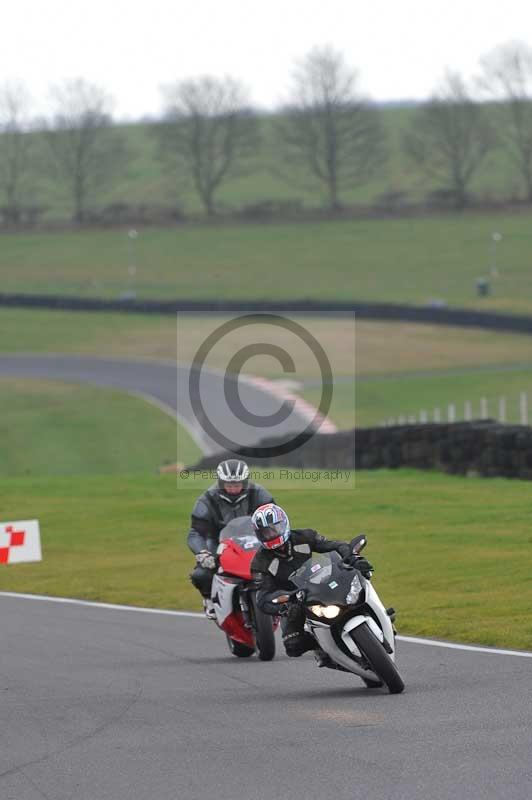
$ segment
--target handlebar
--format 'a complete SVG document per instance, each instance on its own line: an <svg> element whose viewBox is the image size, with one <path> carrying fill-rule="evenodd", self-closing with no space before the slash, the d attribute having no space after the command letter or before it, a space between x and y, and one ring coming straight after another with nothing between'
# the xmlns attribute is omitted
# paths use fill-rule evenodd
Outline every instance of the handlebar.
<svg viewBox="0 0 532 800"><path fill-rule="evenodd" d="M306 591L303 589L294 589L294 590L285 592L284 594L272 599L272 603L276 605L283 605L288 603L295 598L298 602L304 602L306 598Z"/></svg>

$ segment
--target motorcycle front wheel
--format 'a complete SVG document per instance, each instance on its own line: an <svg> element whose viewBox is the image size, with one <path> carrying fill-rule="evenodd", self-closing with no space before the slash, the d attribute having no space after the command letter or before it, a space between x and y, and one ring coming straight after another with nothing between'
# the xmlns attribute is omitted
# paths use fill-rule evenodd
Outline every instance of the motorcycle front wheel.
<svg viewBox="0 0 532 800"><path fill-rule="evenodd" d="M387 653L382 645L369 628L365 622L351 631L350 635L360 651L365 657L376 674L386 685L391 694L400 693L404 690L405 685L394 663Z"/></svg>
<svg viewBox="0 0 532 800"><path fill-rule="evenodd" d="M233 639L228 635L226 633L226 637L230 652L235 656L240 658L244 658L249 657L254 654L254 649L249 647L248 646Z"/></svg>
<svg viewBox="0 0 532 800"><path fill-rule="evenodd" d="M255 592L250 592L249 597L249 603L255 637L257 652L259 659L263 661L268 661L273 659L275 655L275 639L273 627L273 617L264 613L257 605Z"/></svg>

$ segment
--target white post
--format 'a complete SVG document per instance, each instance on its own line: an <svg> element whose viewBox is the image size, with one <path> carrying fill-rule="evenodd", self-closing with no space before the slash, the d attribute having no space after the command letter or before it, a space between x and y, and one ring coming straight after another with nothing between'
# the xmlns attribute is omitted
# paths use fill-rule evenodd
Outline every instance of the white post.
<svg viewBox="0 0 532 800"><path fill-rule="evenodd" d="M410 415L408 418L408 423L411 424L416 424L416 416L414 415Z"/></svg>
<svg viewBox="0 0 532 800"><path fill-rule="evenodd" d="M506 408L506 397L502 395L499 399L499 421L502 423L506 423L507 419Z"/></svg>
<svg viewBox="0 0 532 800"><path fill-rule="evenodd" d="M440 410L439 408L435 408L433 414L433 418L434 422L439 423L441 420L441 415Z"/></svg>
<svg viewBox="0 0 532 800"><path fill-rule="evenodd" d="M528 425L528 411L527 392L520 392L520 419L522 425Z"/></svg>
<svg viewBox="0 0 532 800"><path fill-rule="evenodd" d="M128 232L129 248L128 280L127 291L128 299L134 299L136 294L134 290L135 280L135 276L137 271L135 253L135 243L138 236L138 231L134 229L130 229Z"/></svg>
<svg viewBox="0 0 532 800"><path fill-rule="evenodd" d="M487 398L485 397L481 397L480 402L480 415L481 419L487 419L488 417L488 405Z"/></svg>
<svg viewBox="0 0 532 800"><path fill-rule="evenodd" d="M423 409L424 410L420 410L419 415L419 422L422 423L427 423L428 421L428 416L427 411Z"/></svg>
<svg viewBox="0 0 532 800"><path fill-rule="evenodd" d="M467 422L472 420L472 406L471 401L465 401L464 408L464 418Z"/></svg>
<svg viewBox="0 0 532 800"><path fill-rule="evenodd" d="M447 416L448 422L450 422L454 423L456 419L456 411L455 404L449 404L448 407L448 411Z"/></svg>
<svg viewBox="0 0 532 800"><path fill-rule="evenodd" d="M400 425L404 425L405 423L405 416L403 415L399 415L398 420L398 424Z"/></svg>

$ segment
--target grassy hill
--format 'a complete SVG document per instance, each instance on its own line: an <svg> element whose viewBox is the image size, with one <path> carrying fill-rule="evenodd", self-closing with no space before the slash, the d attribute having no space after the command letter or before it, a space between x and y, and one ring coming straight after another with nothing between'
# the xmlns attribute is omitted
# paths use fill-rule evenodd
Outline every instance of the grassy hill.
<svg viewBox="0 0 532 800"><path fill-rule="evenodd" d="M93 199L93 207L102 207L112 203L123 202L133 205L178 205L187 213L200 211L200 204L191 186L176 181L157 157L157 144L153 124L139 124L119 127L125 137L131 157L126 172ZM326 199L317 185L305 175L297 174L289 181L279 168L278 151L274 131L274 118L266 116L260 120L261 144L252 162L249 174L230 180L222 186L217 198L220 209L234 209L269 198L281 200L299 199L307 206L321 206ZM386 132L388 156L379 173L369 183L345 192L342 197L343 203L374 203L379 196L390 191L407 193L410 201L419 202L429 191L442 187L433 181L428 180L406 161L401 145L404 133L412 123L415 108L386 108L382 108L382 120ZM498 149L487 159L471 185L473 195L487 199L496 197L519 196L522 188L504 149ZM42 173L28 184L28 202L46 207L45 217L49 219L68 217L70 213L69 200L62 186ZM42 134L35 134L36 148L45 153Z"/></svg>

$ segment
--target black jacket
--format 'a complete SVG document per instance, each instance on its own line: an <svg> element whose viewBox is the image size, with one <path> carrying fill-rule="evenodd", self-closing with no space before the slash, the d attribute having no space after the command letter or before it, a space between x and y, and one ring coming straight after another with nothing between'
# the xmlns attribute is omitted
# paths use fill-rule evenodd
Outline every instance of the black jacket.
<svg viewBox="0 0 532 800"><path fill-rule="evenodd" d="M218 487L215 483L201 495L197 499L193 508L191 518L191 526L188 536L188 545L191 551L196 554L205 549L215 553L217 547L220 531L232 520L238 517L249 516L261 505L275 501L266 489L260 485L250 481L247 492L239 496L236 502L232 502L219 493Z"/></svg>
<svg viewBox="0 0 532 800"><path fill-rule="evenodd" d="M272 599L278 594L280 590L290 591L295 588L288 577L310 558L312 552L323 553L337 551L344 558L350 555L350 547L348 543L335 540L329 540L312 529L293 529L289 540L283 549L287 551L286 555L277 550L269 550L262 548L255 554L251 565L251 569L260 584L257 596L257 604L265 613L274 614L278 612L279 606L272 603Z"/></svg>

